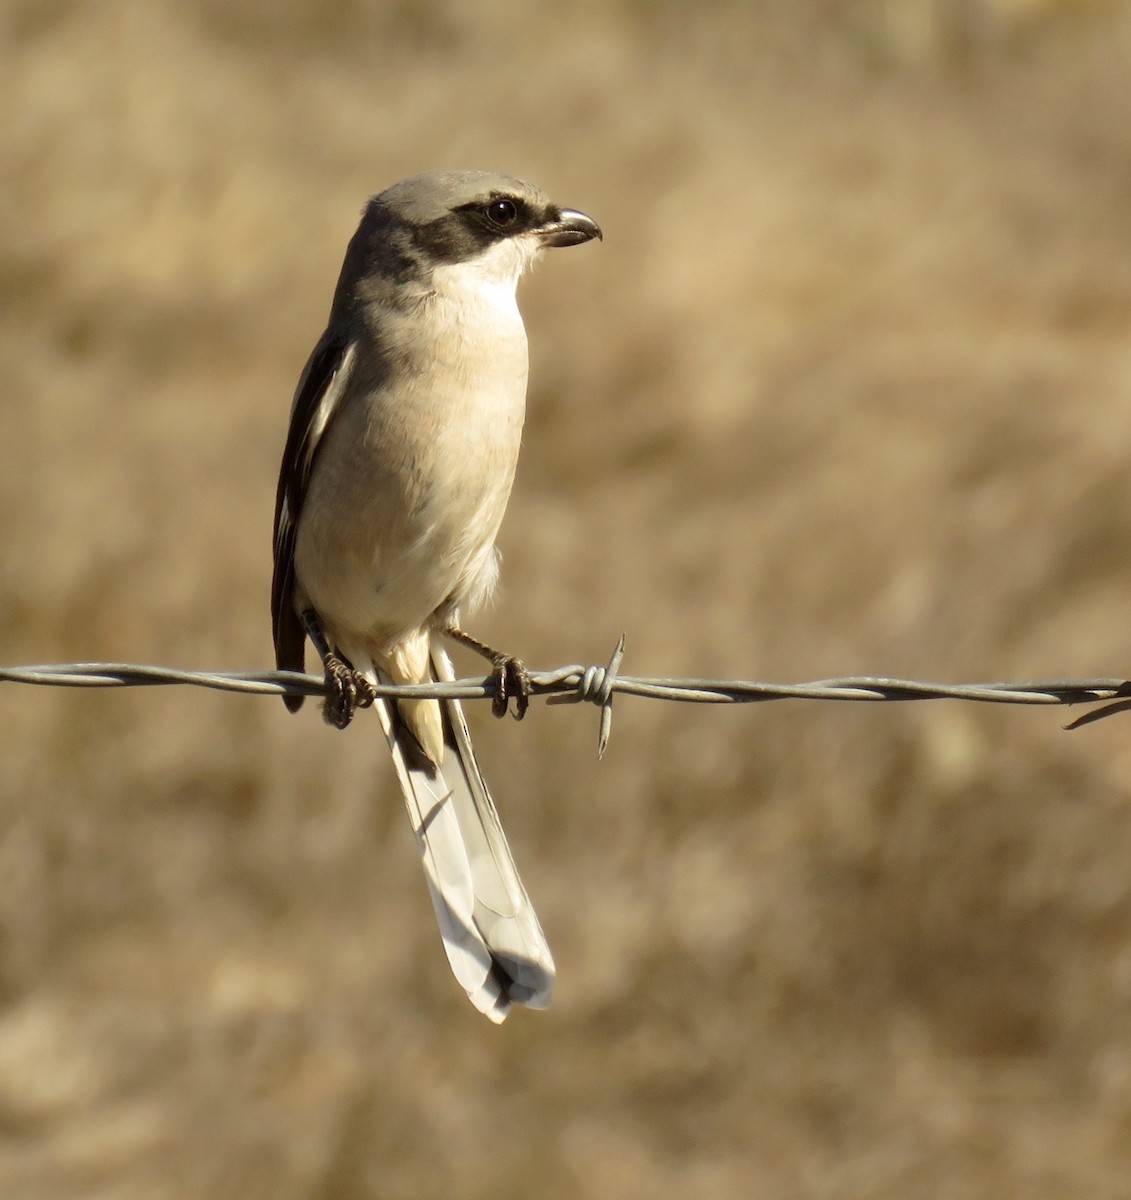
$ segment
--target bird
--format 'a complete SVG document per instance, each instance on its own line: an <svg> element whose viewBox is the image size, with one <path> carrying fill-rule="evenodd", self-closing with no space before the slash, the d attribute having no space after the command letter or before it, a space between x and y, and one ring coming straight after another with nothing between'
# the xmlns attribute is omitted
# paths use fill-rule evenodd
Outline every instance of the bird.
<svg viewBox="0 0 1131 1200"><path fill-rule="evenodd" d="M450 681L455 675L443 639L466 645L492 664L495 715L525 714L530 680L521 659L481 643L459 624L492 594L498 579L497 536L514 480L526 404L529 348L515 293L519 279L545 250L603 239L599 224L583 212L558 205L531 183L490 171L434 171L406 178L369 199L345 254L325 330L307 360L294 395L276 495L271 619L278 669L303 672L308 637L321 658L325 677L324 719L344 729L358 708L376 707L403 793L450 966L476 1008L498 1024L515 1004L544 1009L556 979L552 955L513 859L457 700L378 698L373 685ZM304 697L285 695L287 708L296 712Z"/></svg>

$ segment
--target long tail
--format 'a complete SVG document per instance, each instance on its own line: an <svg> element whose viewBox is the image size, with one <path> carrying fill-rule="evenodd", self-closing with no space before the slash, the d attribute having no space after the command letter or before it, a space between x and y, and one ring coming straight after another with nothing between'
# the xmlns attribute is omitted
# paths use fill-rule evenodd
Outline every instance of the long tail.
<svg viewBox="0 0 1131 1200"><path fill-rule="evenodd" d="M543 1009L549 1004L555 976L553 960L532 905L521 882L493 802L476 760L460 704L456 701L443 701L445 753L441 769L429 761L404 725L391 701L378 700L376 704L389 744L421 854L430 893L451 968L476 1008L497 1023L503 1021L513 1003ZM454 679L452 664L441 647L432 648L432 669L439 680Z"/></svg>

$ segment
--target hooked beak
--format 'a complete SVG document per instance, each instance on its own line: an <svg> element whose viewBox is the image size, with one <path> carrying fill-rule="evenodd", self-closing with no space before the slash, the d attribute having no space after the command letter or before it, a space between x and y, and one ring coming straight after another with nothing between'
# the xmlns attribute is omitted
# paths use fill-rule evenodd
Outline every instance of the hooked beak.
<svg viewBox="0 0 1131 1200"><path fill-rule="evenodd" d="M551 248L578 245L589 241L595 238L601 240L603 236L601 229L593 219L579 211L568 209L560 209L556 219L546 222L537 231L537 235L543 247Z"/></svg>

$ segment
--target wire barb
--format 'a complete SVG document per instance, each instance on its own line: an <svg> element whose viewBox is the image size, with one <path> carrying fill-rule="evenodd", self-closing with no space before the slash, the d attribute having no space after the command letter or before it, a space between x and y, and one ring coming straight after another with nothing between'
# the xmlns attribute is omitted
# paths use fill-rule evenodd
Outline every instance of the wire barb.
<svg viewBox="0 0 1131 1200"><path fill-rule="evenodd" d="M574 666L562 668L557 672L531 677L537 681L537 691L545 693L550 688L559 689L548 695L547 704L592 703L601 709L598 739L598 758L603 757L611 732L613 694L619 682L617 671L625 653L626 634L622 633L607 666ZM569 686L569 691L559 690Z"/></svg>
<svg viewBox="0 0 1131 1200"><path fill-rule="evenodd" d="M1082 715L1064 727L1065 731L1072 731L1097 721L1127 710L1131 708L1131 699L1125 699L1107 704Z"/></svg>

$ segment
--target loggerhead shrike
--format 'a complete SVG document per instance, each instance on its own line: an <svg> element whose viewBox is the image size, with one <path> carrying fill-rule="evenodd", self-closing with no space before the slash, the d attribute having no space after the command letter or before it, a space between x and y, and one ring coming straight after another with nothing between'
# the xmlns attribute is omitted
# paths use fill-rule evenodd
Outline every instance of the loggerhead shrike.
<svg viewBox="0 0 1131 1200"><path fill-rule="evenodd" d="M524 414L528 367L527 340L515 296L517 280L543 249L581 244L603 235L590 216L554 205L538 188L504 175L484 172L435 172L408 178L371 198L347 250L326 329L303 370L294 398L275 504L272 612L277 664L282 670L303 671L307 635L322 657L326 678L325 719L344 729L356 709L376 703L419 845L434 906L452 970L478 1010L500 1023L513 1003L545 1008L551 996L555 966L476 761L458 701L375 699L371 683L409 684L454 678L439 633L468 646L492 661L496 680L495 715L504 715L513 696L517 717L526 711L528 680L520 660L488 648L458 627L461 616L491 594L499 572L495 542L514 478ZM286 696L290 711L300 708L302 696Z"/></svg>

